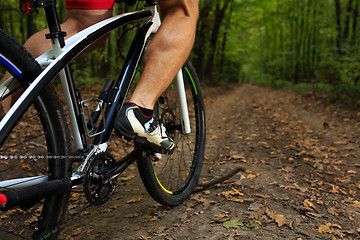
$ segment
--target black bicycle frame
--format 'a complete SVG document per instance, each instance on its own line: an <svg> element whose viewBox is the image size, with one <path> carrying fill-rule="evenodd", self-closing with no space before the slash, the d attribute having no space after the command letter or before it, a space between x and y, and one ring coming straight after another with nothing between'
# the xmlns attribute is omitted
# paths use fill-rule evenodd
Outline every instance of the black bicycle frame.
<svg viewBox="0 0 360 240"><path fill-rule="evenodd" d="M131 22L151 17L153 13L149 10L143 10L122 15L93 32L83 39L72 48L66 52L40 74L29 86L4 118L0 121L0 145L2 145L14 127L41 92L62 69L66 69L68 64L79 54L91 44L95 41L114 29ZM136 68L144 50L145 37L151 25L151 22L140 27L133 42L120 75L115 85L116 92L115 97L108 106L105 113L106 126L101 126L100 130L105 128L105 131L94 139L94 144L99 144L107 142L110 138L113 127L113 122L117 113L121 106L132 82ZM59 39L59 43L63 37L57 17L55 5L53 6L46 6L45 10L48 20L53 26L49 26L51 31L49 37L55 39ZM75 111L80 111L80 107L76 99L72 99ZM75 93L74 82L70 79L69 91ZM82 126L81 118L77 119L79 126ZM69 70L67 70L69 76L71 76ZM84 132L81 133L84 139Z"/></svg>
<svg viewBox="0 0 360 240"><path fill-rule="evenodd" d="M138 64L143 52L145 43L145 38L148 31L152 23L147 23L149 24L145 24L139 28L132 43L124 64L121 72L115 85L114 89L117 89L115 96L112 102L108 105L105 114L106 123L105 130L98 138L97 136L92 144L97 145L108 142L112 132L113 127L113 123L115 119L117 113L121 107L127 94L130 87L136 71ZM99 130L100 132L104 129L102 125Z"/></svg>

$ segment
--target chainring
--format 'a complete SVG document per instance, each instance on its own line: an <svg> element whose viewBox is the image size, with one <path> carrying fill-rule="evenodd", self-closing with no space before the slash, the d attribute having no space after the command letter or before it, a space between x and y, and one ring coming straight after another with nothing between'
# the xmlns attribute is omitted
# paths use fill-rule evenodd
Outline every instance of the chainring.
<svg viewBox="0 0 360 240"><path fill-rule="evenodd" d="M93 205L100 205L106 202L111 196L115 189L117 180L116 178L105 183L102 180L101 176L101 172L105 172L109 168L115 163L114 157L109 153L105 152L101 152L93 156L89 161L86 168L85 175L83 183L83 188L85 196L89 203Z"/></svg>

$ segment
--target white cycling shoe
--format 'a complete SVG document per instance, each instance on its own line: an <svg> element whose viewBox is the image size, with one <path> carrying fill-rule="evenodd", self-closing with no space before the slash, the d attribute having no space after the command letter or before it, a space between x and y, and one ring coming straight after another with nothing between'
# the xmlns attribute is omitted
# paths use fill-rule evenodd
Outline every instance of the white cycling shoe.
<svg viewBox="0 0 360 240"><path fill-rule="evenodd" d="M122 135L133 140L143 144L148 143L157 150L159 150L163 153L167 153L171 154L175 149L175 145L172 139L167 136L165 126L158 124L157 120L152 116L146 116L135 103L125 102L123 107L118 114L114 122L114 128Z"/></svg>

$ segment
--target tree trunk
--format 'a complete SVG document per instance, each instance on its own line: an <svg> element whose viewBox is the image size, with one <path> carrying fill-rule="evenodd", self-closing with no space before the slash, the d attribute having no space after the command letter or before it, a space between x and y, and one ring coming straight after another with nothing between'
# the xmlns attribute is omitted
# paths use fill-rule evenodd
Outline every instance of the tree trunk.
<svg viewBox="0 0 360 240"><path fill-rule="evenodd" d="M344 25L343 35L343 39L345 42L348 41L349 32L350 28L350 21L352 9L353 4L353 0L348 0L347 8L346 9Z"/></svg>
<svg viewBox="0 0 360 240"><path fill-rule="evenodd" d="M215 54L217 46L218 38L219 33L221 25L223 21L225 12L228 7L229 3L229 1L225 1L225 2L222 8L220 5L222 3L218 2L216 4L216 8L214 14L215 14L214 25L213 23L212 33L210 41L210 51L209 56L207 60L206 67L206 72L209 79L212 80L212 75L213 71Z"/></svg>
<svg viewBox="0 0 360 240"><path fill-rule="evenodd" d="M212 7L212 2L210 1L205 1L204 5L200 8L199 20L196 37L195 45L193 50L194 56L193 64L197 70L197 72L201 79L205 74L205 69L206 49L207 51L206 45L208 34L207 35L209 28L209 14Z"/></svg>
<svg viewBox="0 0 360 240"><path fill-rule="evenodd" d="M355 2L355 6L353 10L353 16L352 20L353 20L352 28L351 45L354 46L356 41L357 35L357 27L358 15L358 11L359 1L357 0Z"/></svg>
<svg viewBox="0 0 360 240"><path fill-rule="evenodd" d="M228 37L227 32L229 31L225 31L224 35L223 36L222 44L219 55L220 55L219 66L220 64L219 73L222 74L223 72L223 71L225 63L225 53L227 38ZM227 18L225 24L224 24L226 29L229 29L230 27L232 12L233 8L232 10L233 1L235 0L230 0L230 5L229 10L227 13Z"/></svg>
<svg viewBox="0 0 360 240"><path fill-rule="evenodd" d="M342 54L342 34L341 17L341 5L340 0L334 0L335 4L336 22L336 45L339 56L340 55Z"/></svg>

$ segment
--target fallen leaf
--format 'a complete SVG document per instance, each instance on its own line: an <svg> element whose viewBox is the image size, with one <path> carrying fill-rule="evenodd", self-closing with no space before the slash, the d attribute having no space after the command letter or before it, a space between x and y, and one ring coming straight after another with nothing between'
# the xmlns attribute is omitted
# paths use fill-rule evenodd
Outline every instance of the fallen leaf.
<svg viewBox="0 0 360 240"><path fill-rule="evenodd" d="M149 215L145 215L140 218L140 222L144 223L148 222L152 222L158 220L158 217L156 216Z"/></svg>
<svg viewBox="0 0 360 240"><path fill-rule="evenodd" d="M207 209L211 204L215 204L217 202L215 201L210 200L203 198L201 198L197 201L201 201L199 202L203 203L203 204Z"/></svg>
<svg viewBox="0 0 360 240"><path fill-rule="evenodd" d="M230 216L229 215L229 213L220 213L213 215L217 218L222 218Z"/></svg>
<svg viewBox="0 0 360 240"><path fill-rule="evenodd" d="M360 208L360 201L355 200L355 202L354 200L352 205L358 208Z"/></svg>
<svg viewBox="0 0 360 240"><path fill-rule="evenodd" d="M236 189L234 188L231 189L233 190L226 191L219 193L215 194L218 196L220 195L225 197L225 198L229 200L234 196L238 195L239 196L245 195Z"/></svg>
<svg viewBox="0 0 360 240"><path fill-rule="evenodd" d="M126 202L129 203L127 204L134 203L138 202L142 200L142 197L135 197Z"/></svg>
<svg viewBox="0 0 360 240"><path fill-rule="evenodd" d="M346 183L344 184L349 183L351 182L351 177L350 176L346 176L342 178L340 178L336 177L335 180L336 181L343 183Z"/></svg>
<svg viewBox="0 0 360 240"><path fill-rule="evenodd" d="M247 178L249 179L253 179L259 176L260 174L261 173L253 172L249 174L248 174Z"/></svg>
<svg viewBox="0 0 360 240"><path fill-rule="evenodd" d="M122 176L117 179L121 181L122 181L122 182L131 180L132 179L136 176L135 174L131 174L127 176Z"/></svg>
<svg viewBox="0 0 360 240"><path fill-rule="evenodd" d="M306 199L303 201L303 205L306 207L314 208L315 210L315 207L312 202L308 199Z"/></svg>
<svg viewBox="0 0 360 240"><path fill-rule="evenodd" d="M77 228L73 230L72 229L71 236L77 236L78 235L83 231L81 227L79 227Z"/></svg>
<svg viewBox="0 0 360 240"><path fill-rule="evenodd" d="M253 194L253 196L254 196L266 199L266 198L270 198L270 196L268 195L257 194Z"/></svg>
<svg viewBox="0 0 360 240"><path fill-rule="evenodd" d="M233 187L232 186L232 190L236 193L234 194L241 196L245 194L242 193L238 190Z"/></svg>
<svg viewBox="0 0 360 240"><path fill-rule="evenodd" d="M241 199L235 198L231 198L227 200L229 200L235 202L241 203L245 202L245 199L239 198Z"/></svg>
<svg viewBox="0 0 360 240"><path fill-rule="evenodd" d="M243 222L239 222L239 220L237 219L234 219L227 221L223 223L223 226L228 229L231 228L238 228L240 226L244 226L244 223Z"/></svg>
<svg viewBox="0 0 360 240"><path fill-rule="evenodd" d="M334 230L331 228L335 228L342 229L342 228L340 225L336 224L328 223L324 223L326 224L320 226L317 230L319 233L334 233L338 232Z"/></svg>
<svg viewBox="0 0 360 240"><path fill-rule="evenodd" d="M283 226L283 225L287 224L287 221L285 217L283 216L285 215L280 214L276 214L272 212L267 212L267 214L270 218L276 222L279 227Z"/></svg>
<svg viewBox="0 0 360 240"><path fill-rule="evenodd" d="M233 155L231 155L230 158L234 160L240 160L244 158L245 158L245 154L239 154L241 155L235 154Z"/></svg>
<svg viewBox="0 0 360 240"><path fill-rule="evenodd" d="M329 233L330 231L330 225L332 224L328 223L326 224L325 224L319 227L317 230L319 233Z"/></svg>
<svg viewBox="0 0 360 240"><path fill-rule="evenodd" d="M297 183L293 183L293 184L286 187L284 188L287 189L295 189L299 190L304 193L305 192L306 192L309 190L305 187L300 187Z"/></svg>

